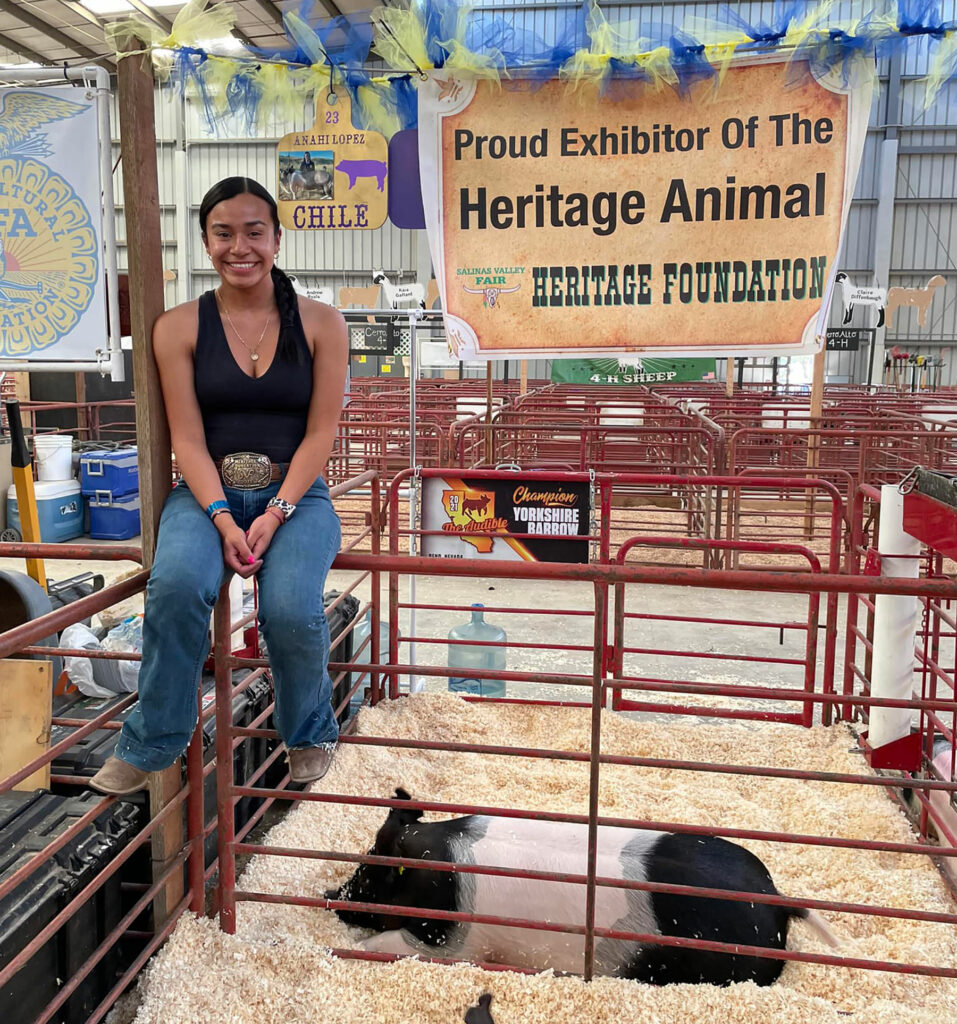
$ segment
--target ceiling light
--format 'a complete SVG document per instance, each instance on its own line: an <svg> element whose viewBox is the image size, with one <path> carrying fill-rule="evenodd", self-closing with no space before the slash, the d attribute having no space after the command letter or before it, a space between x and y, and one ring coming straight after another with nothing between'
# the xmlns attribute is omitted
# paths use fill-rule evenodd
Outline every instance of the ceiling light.
<svg viewBox="0 0 957 1024"><path fill-rule="evenodd" d="M86 8L92 13L98 15L106 15L130 12L134 10L131 4L126 0L80 0L82 6Z"/></svg>

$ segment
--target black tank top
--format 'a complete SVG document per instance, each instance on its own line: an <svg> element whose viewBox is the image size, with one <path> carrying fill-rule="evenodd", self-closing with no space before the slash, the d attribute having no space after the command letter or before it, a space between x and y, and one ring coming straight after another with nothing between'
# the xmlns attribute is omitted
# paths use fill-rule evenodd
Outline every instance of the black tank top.
<svg viewBox="0 0 957 1024"><path fill-rule="evenodd" d="M266 373L261 378L252 378L241 369L229 348L214 293L208 290L200 297L198 307L198 332L194 363L194 386L202 416L207 447L212 458L218 459L235 452L251 451L266 455L274 462L289 462L303 438L312 391L312 362L298 308L295 314L295 338L305 357L305 363L297 364L276 355Z"/></svg>

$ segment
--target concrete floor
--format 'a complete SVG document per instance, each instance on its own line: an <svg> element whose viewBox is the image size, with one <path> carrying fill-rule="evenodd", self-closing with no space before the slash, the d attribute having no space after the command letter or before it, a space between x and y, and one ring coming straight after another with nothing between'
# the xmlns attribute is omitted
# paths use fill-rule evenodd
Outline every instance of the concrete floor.
<svg viewBox="0 0 957 1024"><path fill-rule="evenodd" d="M805 631L779 625L807 623L809 598L801 595L708 590L686 587L638 585L626 589L626 612L703 620L725 619L765 623L760 627L696 621L626 619L625 645L646 653L625 653L625 676L711 683L798 687L804 683L802 665L770 663L759 659L804 659ZM484 578L471 579L430 576L400 579L400 602L408 605L413 586L416 603L440 607L400 611L400 635L419 638L412 651L408 643L401 644L400 661L432 666L447 666L448 646L443 642L452 627L469 621L469 606L476 601L487 606L486 620L506 629L509 643L529 646L507 649L508 670L592 676L594 591L591 584ZM84 572L102 572L108 582L137 568L133 563L47 559L47 577L59 581ZM585 686L508 682L507 696L537 700L590 701ZM327 581L327 589L347 589L357 574L333 569ZM414 675L414 685L431 691L447 688L447 677ZM753 700L692 697L687 702L739 707L755 705ZM141 609L142 597L137 595L111 614L114 619ZM366 579L353 591L363 604L370 598L370 583ZM23 560L0 558L0 569L25 570ZM382 616L388 615L387 579L382 579ZM823 660L823 634L820 630L817 659L819 676ZM842 599L838 654L842 648L844 628ZM775 710L795 710L798 705L775 702ZM651 701L667 699L651 694L642 698ZM610 614L609 637L613 638L613 618Z"/></svg>

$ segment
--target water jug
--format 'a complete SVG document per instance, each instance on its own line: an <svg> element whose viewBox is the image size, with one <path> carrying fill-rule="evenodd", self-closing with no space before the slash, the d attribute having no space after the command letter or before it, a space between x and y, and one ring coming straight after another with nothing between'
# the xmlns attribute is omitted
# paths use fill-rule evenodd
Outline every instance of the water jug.
<svg viewBox="0 0 957 1024"><path fill-rule="evenodd" d="M506 631L484 620L483 604L475 602L472 606L471 620L450 630L448 640L472 642L449 645L448 655L449 675L448 687L451 692L475 694L492 697L504 697L506 693L505 680L473 677L472 673L474 669L493 670L504 670L506 666Z"/></svg>
<svg viewBox="0 0 957 1024"><path fill-rule="evenodd" d="M352 649L359 652L355 658L355 666L372 663L372 645L371 640L362 651L358 650L372 631L372 609L369 608L364 619L353 628L353 642ZM350 717L357 712L363 701L365 688L371 686L371 675L365 671L360 678L358 687L350 700ZM389 628L387 622L380 619L379 628L379 649L378 664L387 664L389 660ZM380 673L380 685L384 685L385 677ZM355 673L353 673L353 683L355 680Z"/></svg>

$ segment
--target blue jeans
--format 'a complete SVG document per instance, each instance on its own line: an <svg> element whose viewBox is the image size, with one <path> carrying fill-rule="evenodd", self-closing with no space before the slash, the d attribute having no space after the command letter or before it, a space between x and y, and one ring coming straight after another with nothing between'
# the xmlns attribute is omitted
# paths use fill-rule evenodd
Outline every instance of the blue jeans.
<svg viewBox="0 0 957 1024"><path fill-rule="evenodd" d="M221 536L183 481L168 496L161 516L156 553L147 588L143 632L143 657L138 681L139 701L123 726L115 753L119 758L143 770L156 771L170 766L185 749L197 720L197 690L208 651L210 616L221 586L232 574L223 563ZM258 573L259 621L268 649L276 696L275 721L288 749L336 741L339 729L331 705L331 681L328 673L329 637L323 602L325 580L341 542L340 524L321 476L298 502L295 514L276 530ZM235 521L246 531L281 486L278 481L263 490L251 491L223 488Z"/></svg>

